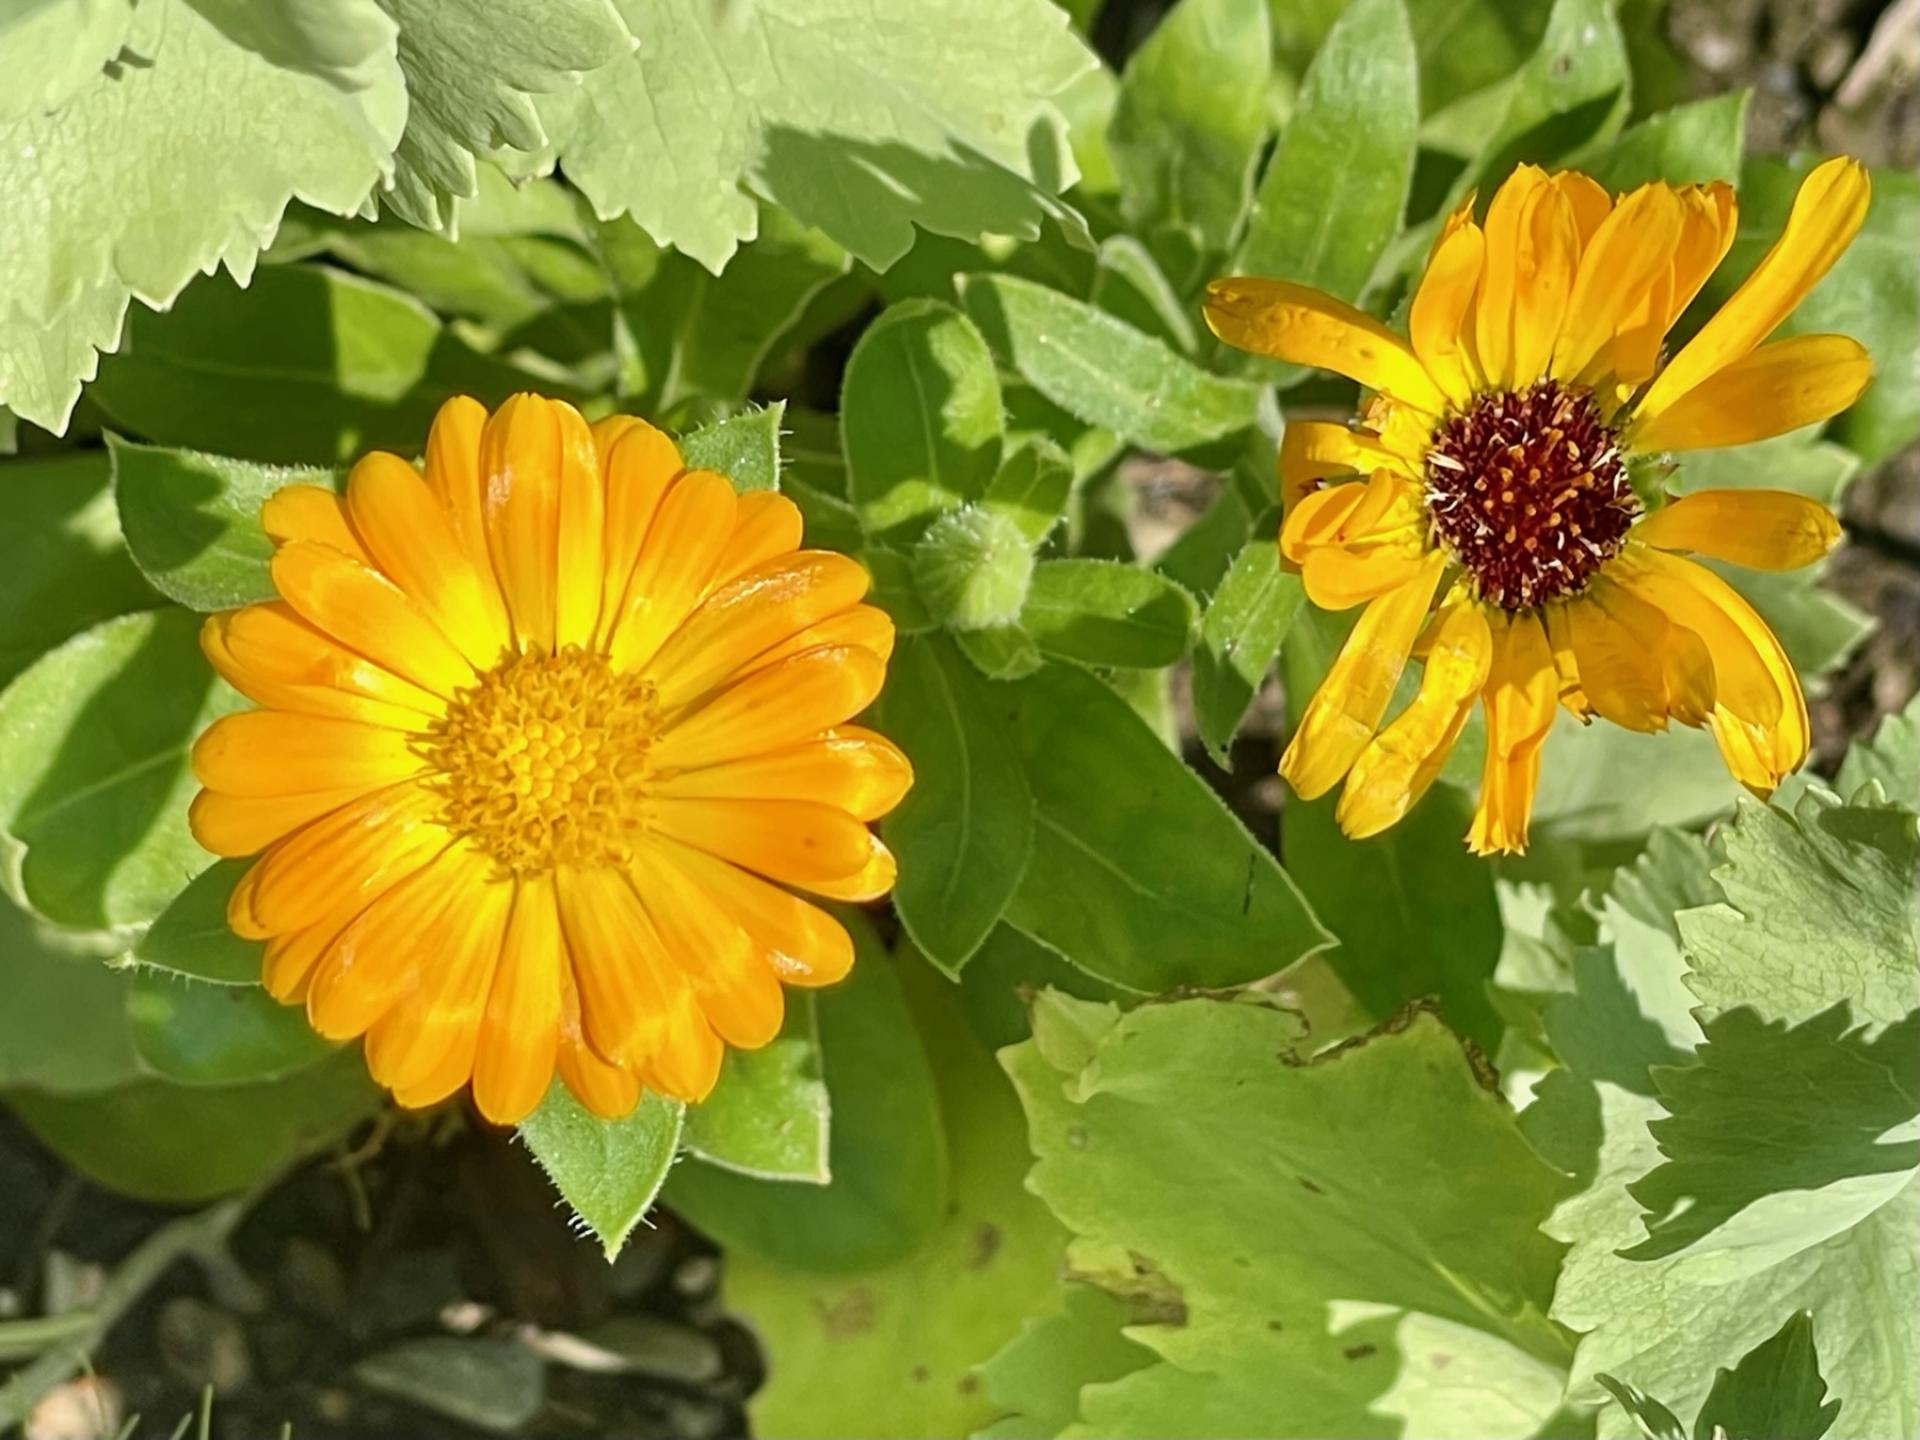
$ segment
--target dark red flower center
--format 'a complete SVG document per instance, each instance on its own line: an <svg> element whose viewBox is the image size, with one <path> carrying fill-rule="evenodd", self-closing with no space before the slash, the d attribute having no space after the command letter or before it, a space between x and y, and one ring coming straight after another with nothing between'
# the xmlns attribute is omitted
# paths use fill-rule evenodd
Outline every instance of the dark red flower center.
<svg viewBox="0 0 1920 1440"><path fill-rule="evenodd" d="M1444 421L1434 435L1426 469L1426 501L1437 538L1472 576L1480 598L1515 612L1583 591L1597 570L1618 553L1640 509L1615 434L1603 421L1589 393L1547 380L1521 391L1480 394L1468 409Z"/></svg>

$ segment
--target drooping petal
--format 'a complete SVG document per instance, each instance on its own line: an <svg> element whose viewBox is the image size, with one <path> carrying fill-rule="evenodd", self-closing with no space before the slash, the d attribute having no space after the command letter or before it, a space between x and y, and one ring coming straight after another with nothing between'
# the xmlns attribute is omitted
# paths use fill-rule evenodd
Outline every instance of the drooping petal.
<svg viewBox="0 0 1920 1440"><path fill-rule="evenodd" d="M1287 422L1280 442L1278 466L1283 507L1289 515L1324 480L1355 473L1369 474L1380 468L1417 479L1417 468L1379 438L1339 423L1300 420Z"/></svg>
<svg viewBox="0 0 1920 1440"><path fill-rule="evenodd" d="M1842 156L1816 167L1801 185L1781 236L1729 300L1658 375L1636 409L1636 424L1646 426L1707 379L1749 354L1779 326L1846 249L1866 217L1870 188L1867 172L1858 162Z"/></svg>
<svg viewBox="0 0 1920 1440"><path fill-rule="evenodd" d="M1369 314L1311 288L1277 280L1233 276L1209 284L1204 313L1212 332L1226 343L1248 351L1297 364L1335 371L1418 409L1437 415L1447 401L1408 344Z"/></svg>
<svg viewBox="0 0 1920 1440"><path fill-rule="evenodd" d="M1412 545L1403 547L1378 547L1363 549L1325 545L1309 551L1300 568L1306 594L1315 606L1328 611L1342 611L1398 589L1418 574L1425 562L1425 554Z"/></svg>
<svg viewBox="0 0 1920 1440"><path fill-rule="evenodd" d="M1596 578L1585 594L1566 605L1569 633L1585 695L1595 712L1612 723L1644 734L1665 729L1669 718L1663 668L1667 626L1660 612L1603 577Z"/></svg>
<svg viewBox="0 0 1920 1440"><path fill-rule="evenodd" d="M1369 604L1306 709L1299 728L1281 760L1280 772L1303 798L1315 799L1343 777L1376 731L1428 610L1446 564L1445 556L1438 551L1429 556L1412 580Z"/></svg>
<svg viewBox="0 0 1920 1440"><path fill-rule="evenodd" d="M1569 602L1555 602L1542 607L1540 613L1554 661L1558 685L1558 696L1561 706L1583 724L1589 723L1594 710L1581 680L1578 662L1574 651L1568 611L1580 600Z"/></svg>
<svg viewBox="0 0 1920 1440"><path fill-rule="evenodd" d="M1335 815L1344 833L1359 839L1380 833L1404 817L1432 785L1466 722L1488 673L1492 635L1479 605L1464 600L1440 611L1436 634L1428 654L1419 692L1409 706L1370 741L1349 771Z"/></svg>
<svg viewBox="0 0 1920 1440"><path fill-rule="evenodd" d="M1662 550L1695 552L1754 570L1787 571L1811 564L1828 553L1842 536L1840 522L1830 509L1808 497L1786 490L1704 490L1675 499L1642 520L1632 533L1636 541Z"/></svg>
<svg viewBox="0 0 1920 1440"><path fill-rule="evenodd" d="M1557 677L1547 638L1539 620L1527 612L1499 618L1492 626L1492 658L1483 693L1487 727L1487 750L1479 802L1466 840L1469 847L1477 856L1525 851L1542 749L1551 729L1556 708Z"/></svg>
<svg viewBox="0 0 1920 1440"><path fill-rule="evenodd" d="M1715 701L1735 714L1762 726L1775 727L1798 700L1798 683L1773 634L1740 596L1718 576L1689 560L1632 543L1614 562L1614 577L1632 593L1663 611L1669 622L1698 634L1713 662Z"/></svg>
<svg viewBox="0 0 1920 1440"><path fill-rule="evenodd" d="M483 1116L496 1125L517 1125L539 1105L551 1083L556 1064L561 1013L562 970L568 962L558 915L553 876L537 874L522 877L518 883L476 1044L473 1074L473 1100Z"/></svg>
<svg viewBox="0 0 1920 1440"><path fill-rule="evenodd" d="M1865 348L1851 338L1837 335L1807 335L1766 344L1721 369L1649 419L1643 410L1628 426L1624 437L1627 444L1645 451L1679 451L1742 445L1822 421L1845 409L1856 401L1872 379L1872 360Z"/></svg>

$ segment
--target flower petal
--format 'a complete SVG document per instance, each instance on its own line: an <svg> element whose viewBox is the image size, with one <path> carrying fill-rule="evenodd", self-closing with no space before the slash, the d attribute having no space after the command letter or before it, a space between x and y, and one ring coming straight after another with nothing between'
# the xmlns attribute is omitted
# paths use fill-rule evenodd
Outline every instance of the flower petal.
<svg viewBox="0 0 1920 1440"><path fill-rule="evenodd" d="M554 617L556 647L591 645L599 624L605 584L606 487L592 432L581 415L571 406L555 402L560 434L559 456L556 591Z"/></svg>
<svg viewBox="0 0 1920 1440"><path fill-rule="evenodd" d="M681 475L666 493L648 531L611 633L611 657L617 670L635 670L645 665L706 594L731 534L737 510L737 498L730 482L711 471L690 471Z"/></svg>
<svg viewBox="0 0 1920 1440"><path fill-rule="evenodd" d="M1642 412L1626 427L1625 443L1642 451L1678 451L1742 445L1825 420L1854 404L1872 379L1872 358L1858 342L1841 335L1806 335L1769 343L1724 367L1650 419Z"/></svg>
<svg viewBox="0 0 1920 1440"><path fill-rule="evenodd" d="M196 842L213 854L231 858L252 855L303 826L359 798L366 791L358 786L291 796L240 796L202 789L188 807L189 826Z"/></svg>
<svg viewBox="0 0 1920 1440"><path fill-rule="evenodd" d="M865 648L845 646L812 649L747 675L699 707L674 719L655 743L650 757L658 769L690 769L782 748L842 724L871 704L884 682L885 663Z"/></svg>
<svg viewBox="0 0 1920 1440"><path fill-rule="evenodd" d="M374 564L350 520L342 497L330 489L304 483L285 486L264 501L261 512L262 530L277 543L308 541L327 545L365 565Z"/></svg>
<svg viewBox="0 0 1920 1440"><path fill-rule="evenodd" d="M561 973L568 961L558 915L553 876L540 874L520 878L477 1039L472 1082L474 1102L484 1117L496 1125L517 1125L540 1104L551 1084L556 1065L561 1014Z"/></svg>
<svg viewBox="0 0 1920 1440"><path fill-rule="evenodd" d="M291 796L334 790L366 791L408 778L425 768L409 734L348 720L263 710L222 715L197 739L192 751L193 774L209 789L242 796Z"/></svg>
<svg viewBox="0 0 1920 1440"><path fill-rule="evenodd" d="M781 883L811 888L857 876L871 861L870 835L865 826L842 809L803 800L660 799L653 802L653 820L660 833Z"/></svg>
<svg viewBox="0 0 1920 1440"><path fill-rule="evenodd" d="M489 549L480 466L482 441L488 418L485 408L470 397L456 395L441 406L430 429L423 466L425 483L439 502L480 594L488 628L505 635L512 629Z"/></svg>
<svg viewBox="0 0 1920 1440"><path fill-rule="evenodd" d="M488 420L481 438L479 463L483 516L489 551L519 646L554 649L562 454L562 405L537 395L522 393L511 396Z"/></svg>
<svg viewBox="0 0 1920 1440"><path fill-rule="evenodd" d="M788 984L810 987L830 985L845 977L854 963L854 946L845 929L828 912L732 864L662 836L656 843L684 872L716 898L757 943L776 974Z"/></svg>
<svg viewBox="0 0 1920 1440"><path fill-rule="evenodd" d="M599 641L604 647L619 617L631 577L660 504L684 468L679 451L668 435L632 416L614 416L596 423L595 434L607 497L604 569Z"/></svg>
<svg viewBox="0 0 1920 1440"><path fill-rule="evenodd" d="M208 617L200 631L200 647L216 672L239 692L265 708L311 716L347 720L417 733L428 731L434 720L429 713L331 684L304 684L277 678L243 662L235 653L229 637L235 622L249 612L223 612ZM267 656L274 670L290 668L280 654ZM357 662L371 672L375 666L339 651L346 663ZM296 621L298 628L323 645L321 637ZM382 672L382 677L397 686L400 682ZM429 703L440 703L422 691Z"/></svg>
<svg viewBox="0 0 1920 1440"><path fill-rule="evenodd" d="M562 1020L557 1056L558 1071L569 1090L588 1111L605 1120L618 1120L631 1113L639 1101L643 1088L639 1076L630 1070L610 1064L594 1052L584 1036L581 1003L571 966L562 969Z"/></svg>
<svg viewBox="0 0 1920 1440"><path fill-rule="evenodd" d="M249 873L247 907L254 926L268 935L302 929L345 907L369 904L374 897L448 847L452 838L437 822L438 798L418 785L407 784L369 794L318 819L269 849Z"/></svg>
<svg viewBox="0 0 1920 1440"><path fill-rule="evenodd" d="M1563 329L1555 345L1551 375L1566 383L1586 375L1590 365L1640 307L1658 279L1669 274L1683 219L1683 205L1670 187L1656 183L1642 186L1628 195L1606 217L1583 250Z"/></svg>
<svg viewBox="0 0 1920 1440"><path fill-rule="evenodd" d="M723 585L777 558L798 550L802 542L804 525L800 509L787 497L771 491L757 491L740 495L734 529L716 568L715 585Z"/></svg>
<svg viewBox="0 0 1920 1440"><path fill-rule="evenodd" d="M595 1053L606 1061L637 1072L666 1042L670 1019L681 1008L675 996L687 990L687 979L669 957L661 939L626 874L608 869L576 870L562 868L555 877L558 905L580 1003L583 1035Z"/></svg>
<svg viewBox="0 0 1920 1440"><path fill-rule="evenodd" d="M305 698L322 703L305 692L310 688L330 688L381 703L382 707L409 710L428 722L445 714L447 702L442 697L397 676L308 622L284 602L269 602L210 617L203 634L203 649L208 629L217 630L219 642L238 673L283 693L289 687L299 690ZM412 722L401 725L396 728L419 728Z"/></svg>
<svg viewBox="0 0 1920 1440"><path fill-rule="evenodd" d="M474 669L417 604L383 575L360 564L330 546L300 540L283 546L271 559L271 573L277 590L294 610L313 625L392 672L436 694L448 697L474 680Z"/></svg>
<svg viewBox="0 0 1920 1440"><path fill-rule="evenodd" d="M644 845L636 849L632 879L669 957L687 978L706 1022L729 1044L742 1049L758 1049L777 1035L784 1018L783 989L760 948L722 906L659 848Z"/></svg>
<svg viewBox="0 0 1920 1440"><path fill-rule="evenodd" d="M1468 222L1456 226L1438 245L1416 289L1409 312L1409 336L1413 348L1430 377L1455 406L1463 406L1470 400L1478 377L1469 346L1463 342L1470 319L1474 297L1485 262L1485 235L1478 226ZM1297 427L1289 424L1287 434Z"/></svg>
<svg viewBox="0 0 1920 1440"><path fill-rule="evenodd" d="M874 732L849 726L791 747L698 769L673 773L654 781L651 792L672 798L803 799L836 806L864 821L875 820L895 807L913 783L911 764L897 746Z"/></svg>
<svg viewBox="0 0 1920 1440"><path fill-rule="evenodd" d="M1496 389L1515 388L1514 343L1514 315L1522 281L1520 272L1523 232L1537 193L1547 187L1547 175L1536 166L1523 164L1497 189L1490 203L1484 227L1486 252L1479 288L1475 298L1472 335L1478 366L1487 384Z"/></svg>
<svg viewBox="0 0 1920 1440"><path fill-rule="evenodd" d="M1407 343L1367 313L1311 288L1277 280L1233 276L1210 283L1203 312L1212 331L1223 341L1238 348L1301 365L1332 370L1411 406L1437 415L1447 400Z"/></svg>
<svg viewBox="0 0 1920 1440"><path fill-rule="evenodd" d="M1564 322L1580 259L1580 239L1572 205L1562 187L1550 184L1536 189L1522 218L1513 313L1512 372L1514 385L1530 386L1546 376Z"/></svg>
<svg viewBox="0 0 1920 1440"><path fill-rule="evenodd" d="M1660 611L1603 577L1597 577L1584 595L1565 606L1570 637L1584 693L1594 712L1612 723L1636 732L1649 733L1665 729L1669 720L1663 660L1669 627Z"/></svg>
<svg viewBox="0 0 1920 1440"><path fill-rule="evenodd" d="M1631 545L1613 562L1615 578L1631 592L1659 608L1670 622L1698 634L1713 662L1715 702L1743 720L1771 729L1789 720L1796 706L1804 713L1797 678L1772 632L1741 596L1716 574L1689 560L1637 544Z"/></svg>
<svg viewBox="0 0 1920 1440"><path fill-rule="evenodd" d="M1536 616L1525 613L1500 618L1492 625L1492 658L1483 694L1487 727L1487 748L1480 798L1467 838L1468 848L1478 855L1524 853L1542 750L1552 726L1557 704L1557 675L1545 632Z"/></svg>
<svg viewBox="0 0 1920 1440"><path fill-rule="evenodd" d="M1662 550L1695 552L1748 568L1773 571L1794 570L1813 563L1831 550L1842 534L1840 522L1827 507L1803 495L1785 490L1705 490L1675 499L1642 520L1633 531L1633 539Z"/></svg>

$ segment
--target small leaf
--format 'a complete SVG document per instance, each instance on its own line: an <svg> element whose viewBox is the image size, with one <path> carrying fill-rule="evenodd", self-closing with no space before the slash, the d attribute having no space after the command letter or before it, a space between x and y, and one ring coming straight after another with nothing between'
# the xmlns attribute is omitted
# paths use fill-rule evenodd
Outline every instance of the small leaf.
<svg viewBox="0 0 1920 1440"><path fill-rule="evenodd" d="M1848 751L1836 780L1836 788L1842 796L1853 798L1862 787L1870 782L1879 783L1882 793L1894 803L1920 811L1920 696L1914 697L1903 711L1883 717L1870 741L1857 741Z"/></svg>
<svg viewBox="0 0 1920 1440"><path fill-rule="evenodd" d="M1021 879L1033 833L1032 800L1015 742L1006 727L1001 699L956 653L950 639L933 635L903 644L893 659L888 687L881 700L880 724L913 761L917 784L882 824L882 835L901 863L893 900L904 925L921 950L944 971L954 976L993 928Z"/></svg>
<svg viewBox="0 0 1920 1440"><path fill-rule="evenodd" d="M518 1133L580 1221L597 1237L609 1262L615 1259L659 1193L680 1145L685 1107L647 1091L625 1119L608 1121L591 1114L557 1078L539 1108L522 1123Z"/></svg>
<svg viewBox="0 0 1920 1440"><path fill-rule="evenodd" d="M953 632L953 640L969 661L987 678L995 680L1015 680L1031 675L1046 662L1034 640L1016 623L978 630Z"/></svg>
<svg viewBox="0 0 1920 1440"><path fill-rule="evenodd" d="M706 469L728 477L738 492L777 491L780 487L780 429L785 402L775 401L770 404L694 430L678 439L682 457L687 467Z"/></svg>
<svg viewBox="0 0 1920 1440"><path fill-rule="evenodd" d="M689 1152L703 1160L758 1179L828 1183L829 1103L820 1054L815 997L805 992L788 991L786 1021L781 1035L758 1051L729 1050L718 1083L705 1101L688 1109L683 1140Z"/></svg>
<svg viewBox="0 0 1920 1440"><path fill-rule="evenodd" d="M1193 701L1198 734L1217 763L1226 768L1229 747L1241 721L1271 666L1298 611L1304 593L1298 576L1283 572L1277 547L1270 539L1249 541L1206 606L1194 658Z"/></svg>
<svg viewBox="0 0 1920 1440"><path fill-rule="evenodd" d="M1695 1423L1694 1440L1819 1440L1829 1431L1842 1407L1841 1399L1826 1400L1827 1386L1820 1372L1812 1313L1802 1311L1792 1316L1776 1335L1746 1354L1732 1370L1720 1370Z"/></svg>
<svg viewBox="0 0 1920 1440"><path fill-rule="evenodd" d="M1188 450L1253 426L1260 392L1252 385L1207 374L1157 340L1092 306L1034 282L1006 275L976 274L960 279L965 306L993 347L1042 394L1082 422L1105 428L1144 448L1168 454Z"/></svg>
<svg viewBox="0 0 1920 1440"><path fill-rule="evenodd" d="M109 436L116 499L128 550L147 579L167 597L202 613L228 609L277 597L268 570L274 546L261 527L260 512L266 500L287 484L305 484L337 489L339 474L322 468L272 466L189 451L141 445Z"/></svg>
<svg viewBox="0 0 1920 1440"><path fill-rule="evenodd" d="M251 867L251 860L221 859L197 876L155 919L127 956L139 965L189 979L218 985L245 986L260 984L263 943L235 936L227 920L227 905L237 881Z"/></svg>
<svg viewBox="0 0 1920 1440"><path fill-rule="evenodd" d="M1629 128L1583 167L1611 191L1621 195L1643 184L1658 181L1672 185L1701 184L1719 179L1737 186L1745 147L1745 115L1751 92L1744 90L1672 107Z"/></svg>
<svg viewBox="0 0 1920 1440"><path fill-rule="evenodd" d="M1685 1432L1678 1419L1659 1401L1611 1375L1602 1372L1594 1377L1628 1413L1645 1440L1686 1440Z"/></svg>
<svg viewBox="0 0 1920 1440"><path fill-rule="evenodd" d="M1096 559L1046 560L1037 565L1019 619L1020 628L1048 655L1098 666L1156 669L1171 665L1185 655L1196 616L1193 600L1182 588L1162 575L1133 566Z"/></svg>
<svg viewBox="0 0 1920 1440"><path fill-rule="evenodd" d="M1031 545L1038 546L1047 538L1061 518L1070 496L1074 475L1071 459L1052 441L1042 437L1024 444L1007 456L987 489L984 505L1009 519Z"/></svg>
<svg viewBox="0 0 1920 1440"><path fill-rule="evenodd" d="M954 630L964 632L1010 625L1022 614L1036 568L1028 540L1014 520L987 505L970 505L938 516L914 547L912 571L915 588L932 617Z"/></svg>
<svg viewBox="0 0 1920 1440"><path fill-rule="evenodd" d="M1000 388L991 353L973 322L949 305L925 300L903 302L890 308L864 332L848 360L842 390L841 422L851 498L871 532L879 533L909 526L985 494L1000 461L1004 420Z"/></svg>
<svg viewBox="0 0 1920 1440"><path fill-rule="evenodd" d="M301 1006L281 1005L257 985L207 984L149 968L136 973L126 1001L134 1047L153 1072L170 1081L191 1085L223 1085L279 1079L320 1062L339 1047L314 1033Z"/></svg>

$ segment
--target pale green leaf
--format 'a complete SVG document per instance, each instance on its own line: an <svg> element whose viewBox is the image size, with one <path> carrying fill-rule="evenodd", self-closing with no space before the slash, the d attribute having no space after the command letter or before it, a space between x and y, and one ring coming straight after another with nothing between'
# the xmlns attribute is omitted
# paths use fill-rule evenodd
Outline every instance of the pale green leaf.
<svg viewBox="0 0 1920 1440"><path fill-rule="evenodd" d="M1250 195L1254 167L1267 131L1266 84L1272 66L1266 0L1178 0L1126 63L1106 139L1126 216L1144 233L1166 224L1190 230L1204 250L1223 251L1233 238Z"/></svg>
<svg viewBox="0 0 1920 1440"><path fill-rule="evenodd" d="M688 467L706 469L728 477L738 492L777 491L780 487L781 465L780 436L785 402L774 402L710 424L678 437L682 458Z"/></svg>
<svg viewBox="0 0 1920 1440"><path fill-rule="evenodd" d="M191 839L185 809L195 787L187 767L187 747L211 719L240 705L239 696L215 678L198 650L198 616L171 608L107 620L50 652L0 693L0 731L9 741L0 755L0 883L19 901L59 924L82 929L136 930L159 914L211 858Z"/></svg>
<svg viewBox="0 0 1920 1440"><path fill-rule="evenodd" d="M703 1160L759 1179L828 1183L829 1099L823 1076L814 996L789 990L785 1022L781 1034L758 1051L728 1050L718 1083L707 1099L687 1111L683 1140L688 1151Z"/></svg>
<svg viewBox="0 0 1920 1440"><path fill-rule="evenodd" d="M1456 196L1472 185L1491 187L1503 181L1518 162L1548 163L1612 131L1627 114L1630 79L1625 45L1612 0L1553 0L1538 47L1511 78L1501 118L1477 165L1469 166L1455 186Z"/></svg>
<svg viewBox="0 0 1920 1440"><path fill-rule="evenodd" d="M978 1440L1051 1440L1079 1419L1082 1387L1115 1381L1152 1362L1155 1353L1123 1334L1134 1317L1128 1304L1094 1285L1071 1283L1064 1288L1062 1313L1029 1320L1011 1342L978 1371L990 1397L1007 1412L1006 1417L979 1432Z"/></svg>
<svg viewBox="0 0 1920 1440"><path fill-rule="evenodd" d="M1043 560L1036 566L1019 615L1019 626L1043 654L1094 666L1157 669L1173 664L1186 654L1197 615L1193 600L1178 584L1155 572L1111 561L1092 559Z"/></svg>
<svg viewBox="0 0 1920 1440"><path fill-rule="evenodd" d="M337 472L301 467L271 466L190 451L140 445L109 437L115 497L128 551L149 582L165 596L196 611L211 613L277 597L268 569L274 546L261 527L260 512L266 500L287 484L307 484L335 490L339 479Z"/></svg>
<svg viewBox="0 0 1920 1440"><path fill-rule="evenodd" d="M923 0L880 23L865 0L800 0L777 7L717 6L706 0L616 0L623 17L645 43L635 56L588 74L579 89L538 102L563 168L603 219L629 212L651 235L719 272L738 244L754 236L758 197L823 230L874 269L884 270L912 245L915 226L970 239L986 231L1034 236L1044 215L1063 221L1071 215L1053 196L1074 179L1054 96L1094 62L1048 0L985 0L962 7L949 0ZM955 64L955 33L966 35L965 64Z"/></svg>
<svg viewBox="0 0 1920 1440"><path fill-rule="evenodd" d="M606 1120L590 1113L557 1078L539 1108L521 1123L518 1133L576 1217L598 1240L609 1261L615 1259L656 1198L679 1149L685 1107L645 1090L636 1108L622 1120Z"/></svg>
<svg viewBox="0 0 1920 1440"><path fill-rule="evenodd" d="M399 26L398 58L406 78L409 104L406 129L399 142L394 187L381 198L408 222L432 229L449 228L455 197L472 197L478 189L475 157L504 146L521 151L539 151L548 139L530 97L573 87L581 74L625 57L636 45L611 0L379 0Z"/></svg>
<svg viewBox="0 0 1920 1440"><path fill-rule="evenodd" d="M1610 1375L1602 1373L1594 1377L1632 1417L1645 1440L1686 1440L1686 1431L1677 1418L1659 1401Z"/></svg>
<svg viewBox="0 0 1920 1440"><path fill-rule="evenodd" d="M1837 775L1836 786L1841 795L1853 798L1866 783L1877 783L1889 801L1920 811L1920 697L1913 699L1903 711L1882 718L1870 742L1856 742L1849 750Z"/></svg>
<svg viewBox="0 0 1920 1440"><path fill-rule="evenodd" d="M1233 736L1277 655L1305 595L1298 576L1283 572L1277 546L1269 539L1254 539L1243 547L1205 606L1194 656L1193 701L1197 731L1212 758L1225 769Z"/></svg>
<svg viewBox="0 0 1920 1440"><path fill-rule="evenodd" d="M1137 1318L1127 1337L1157 1353L1157 1362L1081 1391L1082 1433L1109 1436L1212 1435L1313 1436L1388 1433L1383 1414L1414 1435L1531 1434L1556 1410L1570 1342L1545 1316L1560 1249L1537 1231L1566 1182L1523 1141L1512 1113L1464 1047L1429 1013L1412 1011L1393 1026L1311 1062L1299 1058L1300 1018L1263 1004L1192 1000L1143 1007L1127 1014L1046 993L1036 1003L1035 1039L1006 1058L1026 1107L1038 1162L1028 1183L1077 1237L1068 1257L1084 1277L1133 1302Z"/></svg>
<svg viewBox="0 0 1920 1440"><path fill-rule="evenodd" d="M1692 826L1729 810L1742 792L1728 772L1709 731L1675 727L1658 734L1643 734L1602 723L1583 726L1569 715L1560 714L1546 744L1534 811L1535 840L1609 841L1637 837L1658 826ZM1619 784L1622 774L1636 777L1632 786Z"/></svg>
<svg viewBox="0 0 1920 1440"><path fill-rule="evenodd" d="M1190 449L1247 429L1255 423L1259 391L1254 385L1205 373L1162 343L1093 306L1031 281L1005 275L975 274L961 279L963 302L992 347L1044 396L1081 421L1107 429L1144 448L1169 453Z"/></svg>
<svg viewBox="0 0 1920 1440"><path fill-rule="evenodd" d="M114 334L128 294L154 306L168 305L195 274L222 263L244 278L293 197L336 214L353 213L388 172L406 114L407 98L397 62L389 58L374 83L348 94L316 76L283 70L229 40L183 0L145 0L124 43L130 58L113 80L90 83L56 114L30 114L0 129L0 192L8 196L12 239L0 255L0 320L6 327L73 324L30 365L8 365L0 401L34 422L62 431L95 347Z"/></svg>
<svg viewBox="0 0 1920 1440"><path fill-rule="evenodd" d="M1087 298L1097 307L1114 315L1141 332L1161 340L1183 355L1192 356L1199 346L1199 329L1191 306L1180 296L1146 246L1128 234L1117 234L1103 239L1096 256L1096 267Z"/></svg>
<svg viewBox="0 0 1920 1440"><path fill-rule="evenodd" d="M952 636L959 648L982 674L993 680L1018 680L1032 674L1046 662L1034 640L1016 623L969 631L955 631Z"/></svg>
<svg viewBox="0 0 1920 1440"><path fill-rule="evenodd" d="M264 6L248 0L186 0L229 40L280 68L312 74L349 93L380 83L390 73L397 51L398 32L395 23L375 0L280 0Z"/></svg>
<svg viewBox="0 0 1920 1440"><path fill-rule="evenodd" d="M0 16L0 51L6 58L9 82L0 92L0 124L34 113L49 113L60 109L75 93L97 79L119 53L134 25L134 0L14 0Z"/></svg>

